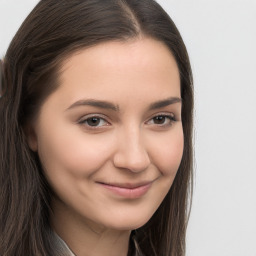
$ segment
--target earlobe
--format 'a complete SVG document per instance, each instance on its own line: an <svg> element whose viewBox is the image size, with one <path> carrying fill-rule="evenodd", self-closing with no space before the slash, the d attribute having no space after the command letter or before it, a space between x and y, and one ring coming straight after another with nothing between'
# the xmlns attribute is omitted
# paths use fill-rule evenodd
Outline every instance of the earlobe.
<svg viewBox="0 0 256 256"><path fill-rule="evenodd" d="M24 129L25 134L27 142L29 147L32 151L37 152L38 148L37 137L36 133L34 129L30 124L28 127L27 125Z"/></svg>

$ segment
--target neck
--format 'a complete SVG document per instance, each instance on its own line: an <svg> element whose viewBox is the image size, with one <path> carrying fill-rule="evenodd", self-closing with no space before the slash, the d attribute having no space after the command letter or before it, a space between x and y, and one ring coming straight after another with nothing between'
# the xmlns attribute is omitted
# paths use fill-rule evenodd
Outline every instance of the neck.
<svg viewBox="0 0 256 256"><path fill-rule="evenodd" d="M127 256L129 244L130 231L116 230L107 228L101 225L99 225L89 220L76 215L73 213L63 209L60 205L55 204L51 218L52 227L59 236L68 246L73 253L77 256L100 256L104 255L113 256Z"/></svg>

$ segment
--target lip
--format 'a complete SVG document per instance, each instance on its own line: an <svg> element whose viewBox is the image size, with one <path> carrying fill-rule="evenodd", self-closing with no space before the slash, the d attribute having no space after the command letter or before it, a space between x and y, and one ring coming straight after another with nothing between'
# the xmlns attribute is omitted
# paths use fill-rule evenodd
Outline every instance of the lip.
<svg viewBox="0 0 256 256"><path fill-rule="evenodd" d="M133 184L131 183L107 183L97 182L99 185L116 195L129 199L134 199L142 197L143 195L147 193L147 192L150 188L153 182L145 182Z"/></svg>

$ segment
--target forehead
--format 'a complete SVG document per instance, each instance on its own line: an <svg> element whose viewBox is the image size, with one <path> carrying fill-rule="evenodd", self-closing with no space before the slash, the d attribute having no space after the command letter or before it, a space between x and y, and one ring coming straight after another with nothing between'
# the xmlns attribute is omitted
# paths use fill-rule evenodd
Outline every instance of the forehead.
<svg viewBox="0 0 256 256"><path fill-rule="evenodd" d="M171 52L164 43L148 38L144 38L125 42L113 41L104 43L81 50L72 55L64 61L61 69L60 78L60 86L57 92L64 92L71 102L79 99L81 97L99 98L103 100L108 99L118 100L122 94L135 99L138 97L144 97L148 96L152 101L162 98L166 98L166 93L168 97L180 97L180 82L178 66Z"/></svg>
<svg viewBox="0 0 256 256"><path fill-rule="evenodd" d="M120 71L120 68L125 69L131 68L135 71L139 66L145 70L149 65L153 69L163 68L162 64L168 68L172 67L172 70L177 70L178 68L175 60L171 52L166 45L162 42L149 38L139 38L137 39L131 39L128 41L111 41L103 43L78 51L65 60L62 65L62 71L76 69L83 64L83 68L91 68L95 67L99 68L99 64L105 66L106 71L114 67L116 71Z"/></svg>

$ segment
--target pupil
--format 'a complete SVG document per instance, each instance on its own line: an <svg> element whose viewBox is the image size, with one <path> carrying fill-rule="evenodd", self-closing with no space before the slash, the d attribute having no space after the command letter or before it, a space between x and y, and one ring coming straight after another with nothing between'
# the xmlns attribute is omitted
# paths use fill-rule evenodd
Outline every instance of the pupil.
<svg viewBox="0 0 256 256"><path fill-rule="evenodd" d="M88 119L87 121L90 126L96 126L100 123L100 119L95 117Z"/></svg>
<svg viewBox="0 0 256 256"><path fill-rule="evenodd" d="M154 122L157 124L163 124L165 121L165 117L163 116L159 116L154 118Z"/></svg>

